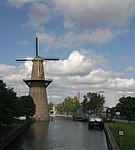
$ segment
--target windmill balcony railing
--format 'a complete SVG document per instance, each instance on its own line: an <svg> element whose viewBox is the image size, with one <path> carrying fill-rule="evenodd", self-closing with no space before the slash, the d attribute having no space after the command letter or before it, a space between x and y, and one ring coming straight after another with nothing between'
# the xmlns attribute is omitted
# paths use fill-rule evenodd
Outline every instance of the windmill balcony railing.
<svg viewBox="0 0 135 150"><path fill-rule="evenodd" d="M33 81L31 80L35 81L33 80L39 81L37 80L42 81L40 80L47 81L52 81L52 79L44 78L26 78L22 80L27 81Z"/></svg>

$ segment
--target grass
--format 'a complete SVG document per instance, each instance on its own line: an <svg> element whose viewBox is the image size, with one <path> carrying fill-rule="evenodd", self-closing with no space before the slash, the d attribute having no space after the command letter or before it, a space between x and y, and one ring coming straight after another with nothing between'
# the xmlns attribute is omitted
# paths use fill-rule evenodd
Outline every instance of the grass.
<svg viewBox="0 0 135 150"><path fill-rule="evenodd" d="M121 150L135 150L135 124L125 123L108 123L108 125L114 137L114 138L120 149ZM124 135L122 137L119 135L119 131L123 131ZM122 145L121 143L122 140Z"/></svg>

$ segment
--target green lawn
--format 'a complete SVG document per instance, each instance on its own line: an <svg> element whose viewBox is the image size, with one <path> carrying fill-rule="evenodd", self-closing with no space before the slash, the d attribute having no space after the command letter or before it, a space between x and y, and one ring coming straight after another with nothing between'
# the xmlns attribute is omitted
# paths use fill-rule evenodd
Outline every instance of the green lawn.
<svg viewBox="0 0 135 150"><path fill-rule="evenodd" d="M114 137L114 138L120 149L121 150L135 150L135 124L125 123L108 123L108 125ZM122 136L123 137L119 136L119 131L123 131L124 135ZM122 140L122 145L121 143Z"/></svg>

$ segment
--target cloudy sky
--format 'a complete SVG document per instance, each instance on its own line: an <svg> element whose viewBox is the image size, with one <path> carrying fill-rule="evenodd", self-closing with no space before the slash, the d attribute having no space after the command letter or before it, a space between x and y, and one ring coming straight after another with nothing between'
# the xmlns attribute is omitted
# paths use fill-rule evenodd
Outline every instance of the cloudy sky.
<svg viewBox="0 0 135 150"><path fill-rule="evenodd" d="M53 83L47 88L49 101L53 101L55 103L60 103L65 98L69 96L72 97L76 96L76 95L79 90L81 97L88 92L97 92L104 91L104 95L106 95L106 105L111 106L115 104L117 100L116 99L119 95L134 94L135 90L135 62L134 64L135 55L135 0L71 0L73 1L65 0L1 0L0 4L0 75L8 87L13 87L19 96L28 94L28 88L23 81L24 78L29 78L31 73L31 62L20 62L22 63L15 62L15 58L24 58L35 57L35 37L39 36L39 55L43 57L59 57L61 61L53 62L45 62L45 73L47 78L53 79Z"/></svg>

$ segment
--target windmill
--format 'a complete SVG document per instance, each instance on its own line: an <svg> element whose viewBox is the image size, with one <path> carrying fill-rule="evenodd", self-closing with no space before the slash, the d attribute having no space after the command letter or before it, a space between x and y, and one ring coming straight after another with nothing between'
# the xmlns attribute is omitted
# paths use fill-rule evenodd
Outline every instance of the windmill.
<svg viewBox="0 0 135 150"><path fill-rule="evenodd" d="M52 79L46 79L44 73L44 67L43 63L45 60L48 61L52 60L55 61L59 60L59 58L43 58L38 55L38 39L36 36L36 54L35 58L31 59L16 59L16 61L31 61L33 62L32 69L31 78L29 79L23 79L24 82L28 85L29 89L29 95L33 98L34 102L36 105L36 109L35 120L38 121L48 121L49 119L48 102L47 97L47 93L46 89L48 85L52 82Z"/></svg>

